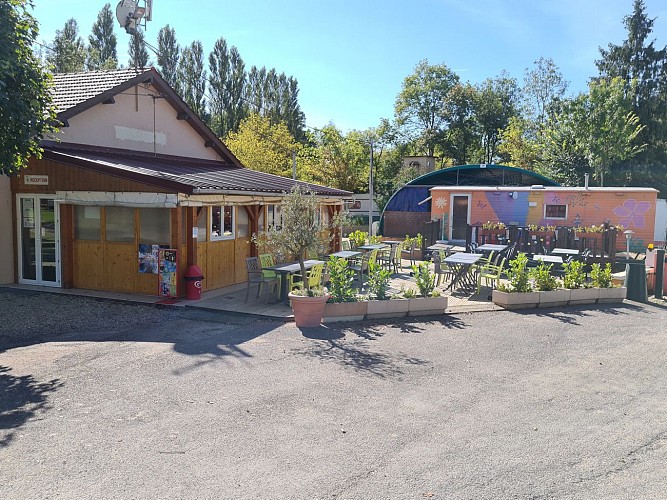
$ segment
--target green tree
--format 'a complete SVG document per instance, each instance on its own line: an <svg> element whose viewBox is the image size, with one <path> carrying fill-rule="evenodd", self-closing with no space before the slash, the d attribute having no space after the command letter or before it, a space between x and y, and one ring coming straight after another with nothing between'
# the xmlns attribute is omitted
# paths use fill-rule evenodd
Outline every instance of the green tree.
<svg viewBox="0 0 667 500"><path fill-rule="evenodd" d="M470 83L456 85L446 97L443 108L443 112L449 125L444 135L443 152L451 161L455 165L462 165L471 163L473 159L480 156L481 135L476 117L478 100L477 91Z"/></svg>
<svg viewBox="0 0 667 500"><path fill-rule="evenodd" d="M604 177L611 167L621 162L631 159L643 150L645 146L636 144L635 140L644 127L639 122L639 118L632 110L632 106L625 92L625 83L622 78L617 77L608 81L591 82L589 86L589 93L580 95L574 102L574 110L578 132L578 137L582 144L582 148L600 186L604 186Z"/></svg>
<svg viewBox="0 0 667 500"><path fill-rule="evenodd" d="M157 43L158 47L157 64L160 70L160 73L167 83L179 93L178 82L178 70L180 55L180 47L176 39L175 30L168 25L160 29L158 33Z"/></svg>
<svg viewBox="0 0 667 500"><path fill-rule="evenodd" d="M511 117L517 114L518 97L519 93L516 80L503 73L499 77L485 80L477 89L476 117L482 141L482 163L494 163L498 158L498 149L501 138L501 131L507 127Z"/></svg>
<svg viewBox="0 0 667 500"><path fill-rule="evenodd" d="M315 151L305 151L307 169L303 172L306 179L315 183L355 192L368 192L368 182L370 158L370 151L368 143L368 138L364 133L354 130L345 135L333 124L329 124L314 134Z"/></svg>
<svg viewBox="0 0 667 500"><path fill-rule="evenodd" d="M508 125L501 132L500 137L501 141L498 147L498 152L508 158L505 163L509 165L531 170L535 168L539 157L540 149L539 144L536 138L535 124L530 120L518 115L510 118Z"/></svg>
<svg viewBox="0 0 667 500"><path fill-rule="evenodd" d="M54 73L64 73L81 72L84 70L86 58L86 48L83 39L79 36L78 25L75 19L71 17L65 24L62 30L57 30L52 45L53 50L49 52L46 58L47 63L52 67Z"/></svg>
<svg viewBox="0 0 667 500"><path fill-rule="evenodd" d="M238 130L241 120L245 117L247 108L244 101L244 96L246 80L245 65L236 47L232 47L228 50L226 41L222 37L216 41L213 51L209 54L209 65L210 77L209 81L210 97L210 109L212 117L212 128L221 138L231 132Z"/></svg>
<svg viewBox="0 0 667 500"><path fill-rule="evenodd" d="M25 0L5 0L0 3L0 38L3 42L0 46L0 173L8 175L15 174L27 166L28 159L32 156L40 158L42 150L39 145L41 138L53 129L55 114L49 89L51 79L41 66L40 62L31 48L38 36L38 25L35 19L27 10L27 6L32 7L32 3Z"/></svg>
<svg viewBox="0 0 667 500"><path fill-rule="evenodd" d="M434 156L437 145L441 142L448 124L443 111L443 106L450 93L459 82L459 76L444 64L436 65L429 65L427 60L422 60L417 65L413 73L405 78L395 104L395 112L397 124L401 127L406 135L421 144L427 155Z"/></svg>
<svg viewBox="0 0 667 500"><path fill-rule="evenodd" d="M250 169L287 177L292 177L292 153L298 152L299 145L290 134L284 123L272 124L269 119L258 114L253 113L241 121L238 132L230 132L224 142L227 146L243 165Z"/></svg>
<svg viewBox="0 0 667 500"><path fill-rule="evenodd" d="M106 3L98 15L97 19L93 25L89 41L88 68L92 70L109 69L116 69L118 64L117 51L117 40L114 31L114 14L112 13L110 4Z"/></svg>
<svg viewBox="0 0 667 500"><path fill-rule="evenodd" d="M546 120L549 107L553 105L554 101L563 98L568 87L568 83L565 79L552 59L546 59L543 57L534 62L535 67L532 70L526 69L524 79L523 92L526 115L537 124L539 128Z"/></svg>
<svg viewBox="0 0 667 500"><path fill-rule="evenodd" d="M623 21L627 31L627 39L620 45L609 44L607 49L600 48L601 59L596 61L601 79L609 79L620 76L625 83L625 90L630 97L632 109L646 127L636 142L648 144L644 152L636 158L640 162L667 164L667 47L656 48L653 41L649 41L655 21L647 16L644 0L634 0L632 14L625 17Z"/></svg>
<svg viewBox="0 0 667 500"><path fill-rule="evenodd" d="M129 55L129 59L128 63L130 67L144 68L150 65L150 58L144 40L144 34L142 31L138 30L135 34L131 35L128 48Z"/></svg>
<svg viewBox="0 0 667 500"><path fill-rule="evenodd" d="M179 62L178 75L178 87L181 91L181 96L194 112L203 120L207 121L205 96L207 79L203 56L203 47L200 41L194 41L188 46L184 48Z"/></svg>

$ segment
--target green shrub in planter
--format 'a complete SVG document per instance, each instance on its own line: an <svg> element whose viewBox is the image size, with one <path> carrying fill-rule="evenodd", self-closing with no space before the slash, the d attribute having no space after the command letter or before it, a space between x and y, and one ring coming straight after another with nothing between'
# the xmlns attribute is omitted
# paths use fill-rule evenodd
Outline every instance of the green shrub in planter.
<svg viewBox="0 0 667 500"><path fill-rule="evenodd" d="M353 286L354 278L354 270L350 269L346 260L342 258L337 258L332 256L329 260L328 265L329 277L330 281L329 286L329 292L331 296L329 302L353 302L357 300L356 292Z"/></svg>
<svg viewBox="0 0 667 500"><path fill-rule="evenodd" d="M431 297L435 288L435 274L431 273L427 263L422 263L412 266L416 285L422 297Z"/></svg>
<svg viewBox="0 0 667 500"><path fill-rule="evenodd" d="M611 264L607 263L604 269L602 269L599 263L593 263L591 269L591 273L590 273L592 281L594 287L603 288L610 288L613 286L612 281L612 271Z"/></svg>
<svg viewBox="0 0 667 500"><path fill-rule="evenodd" d="M574 260L573 261L564 263L563 266L565 273L563 282L566 289L578 289L586 287L586 277L583 271L584 263Z"/></svg>
<svg viewBox="0 0 667 500"><path fill-rule="evenodd" d="M540 264L529 272L529 277L533 279L536 287L538 291L553 291L560 287L558 279L551 274L552 265L547 265L543 262L540 262Z"/></svg>
<svg viewBox="0 0 667 500"><path fill-rule="evenodd" d="M382 268L381 266L375 263L371 263L369 266L369 275L367 283L369 288L369 294L378 300L385 300L389 298L387 294L391 275L390 271Z"/></svg>
<svg viewBox="0 0 667 500"><path fill-rule="evenodd" d="M509 280L509 286L501 285L497 289L506 292L515 292L520 293L534 291L529 280L529 273L527 267L528 259L525 253L521 252L514 259L509 262L510 267L507 273Z"/></svg>

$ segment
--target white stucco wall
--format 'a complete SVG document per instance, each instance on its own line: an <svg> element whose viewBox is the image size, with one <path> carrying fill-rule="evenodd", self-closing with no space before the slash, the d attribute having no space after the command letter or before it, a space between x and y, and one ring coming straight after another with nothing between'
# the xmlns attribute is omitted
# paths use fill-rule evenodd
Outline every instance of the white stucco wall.
<svg viewBox="0 0 667 500"><path fill-rule="evenodd" d="M5 284L14 282L14 277L13 273L14 265L14 254L13 250L14 234L12 226L12 208L10 182L8 176L0 175L0 236L0 275L0 284Z"/></svg>
<svg viewBox="0 0 667 500"><path fill-rule="evenodd" d="M667 237L666 235L667 231L667 200L663 199L658 199L656 205L656 210L655 233L654 240L657 242L665 242Z"/></svg>
<svg viewBox="0 0 667 500"><path fill-rule="evenodd" d="M99 104L68 120L70 126L61 129L57 137L63 142L127 149L164 154L209 159L220 159L214 149L204 147L205 140L184 120L177 120L177 112L166 100L159 97L152 85L140 85L135 97L135 88L130 89L114 97L115 104Z"/></svg>

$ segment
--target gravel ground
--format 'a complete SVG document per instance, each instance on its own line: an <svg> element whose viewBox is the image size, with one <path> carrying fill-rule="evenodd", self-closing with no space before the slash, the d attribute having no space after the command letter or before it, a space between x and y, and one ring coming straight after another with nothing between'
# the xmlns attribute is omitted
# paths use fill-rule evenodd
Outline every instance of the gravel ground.
<svg viewBox="0 0 667 500"><path fill-rule="evenodd" d="M51 337L85 331L104 331L112 328L116 330L145 326L180 315L180 311L148 304L132 304L102 299L18 290L8 289L0 291L0 341L24 340L47 336Z"/></svg>

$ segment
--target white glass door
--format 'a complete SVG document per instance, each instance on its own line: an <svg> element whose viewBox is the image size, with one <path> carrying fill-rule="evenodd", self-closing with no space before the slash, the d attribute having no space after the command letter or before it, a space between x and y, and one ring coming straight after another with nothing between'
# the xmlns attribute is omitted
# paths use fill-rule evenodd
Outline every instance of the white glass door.
<svg viewBox="0 0 667 500"><path fill-rule="evenodd" d="M54 199L36 196L19 196L18 201L19 282L52 286L60 286L59 208Z"/></svg>

